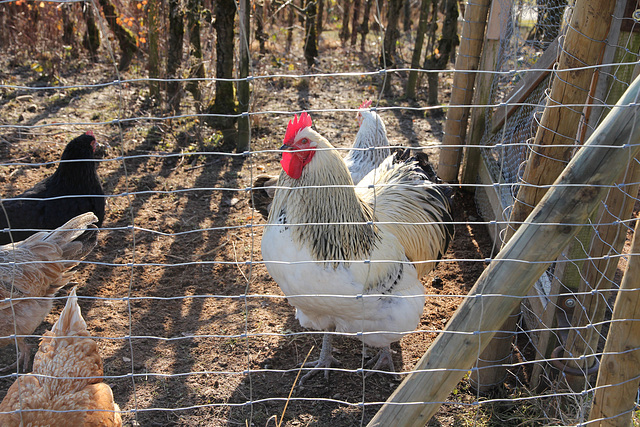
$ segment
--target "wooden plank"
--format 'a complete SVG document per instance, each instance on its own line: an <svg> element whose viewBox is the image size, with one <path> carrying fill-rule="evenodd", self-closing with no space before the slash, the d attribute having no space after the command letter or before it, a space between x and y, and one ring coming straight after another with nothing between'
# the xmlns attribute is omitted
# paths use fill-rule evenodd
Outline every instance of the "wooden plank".
<svg viewBox="0 0 640 427"><path fill-rule="evenodd" d="M488 169L485 159L481 157L478 173L479 182L480 186L476 190L484 193L491 208L496 224L487 224L487 228L494 243L494 247L498 249L502 247L502 241L500 236L504 236L506 226L504 215L504 207L502 201L502 197L494 185L494 178ZM498 183L503 183L504 181L498 178Z"/></svg>
<svg viewBox="0 0 640 427"><path fill-rule="evenodd" d="M601 365L605 369L600 369L597 380L595 393L589 419L589 425L596 427L632 426L632 416L639 384L640 372L640 308L640 292L637 279L640 275L640 221L636 221L631 251L633 255L628 263L613 310L612 321L603 353Z"/></svg>
<svg viewBox="0 0 640 427"><path fill-rule="evenodd" d="M469 113L469 106L473 100L474 85L482 48L490 0L478 0L472 3L468 3L466 7L462 27L461 41L456 59L451 97L444 126L444 134L438 168L438 174L442 180L452 183L457 182L462 149L466 135L466 130Z"/></svg>
<svg viewBox="0 0 640 427"><path fill-rule="evenodd" d="M492 85L495 75L488 73L483 73L477 76L473 100L473 105L482 105L486 107L475 107L471 112L469 131L469 136L463 158L463 166L461 176L461 182L466 184L475 183L477 176L481 154L481 150L477 147L486 131L491 119L486 113L490 111L489 105ZM508 20L510 16L508 8L502 2L494 1L491 6L487 28L486 38L483 47L480 69L486 71L495 70L497 60L500 50L500 28L506 28ZM473 186L461 186L463 190L472 191Z"/></svg>
<svg viewBox="0 0 640 427"><path fill-rule="evenodd" d="M414 372L408 375L367 426L424 426L475 362L478 352L485 348L497 330L521 302L512 296L524 296L546 269L551 261L557 258L579 229L576 224L583 224L605 196L607 188L617 177L621 167L640 152L640 126L636 126L639 110L637 102L640 90L640 79L636 79L624 96L589 140L573 159L543 199L483 273L447 325L418 363Z"/></svg>
<svg viewBox="0 0 640 427"><path fill-rule="evenodd" d="M526 72L524 76L509 94L503 102L503 106L496 107L493 114L492 133L496 133L505 123L510 116L522 106L516 104L525 102L527 98L538 86L550 72L553 66L558 60L560 51L559 46L559 38L556 38L549 46L535 64L534 70Z"/></svg>

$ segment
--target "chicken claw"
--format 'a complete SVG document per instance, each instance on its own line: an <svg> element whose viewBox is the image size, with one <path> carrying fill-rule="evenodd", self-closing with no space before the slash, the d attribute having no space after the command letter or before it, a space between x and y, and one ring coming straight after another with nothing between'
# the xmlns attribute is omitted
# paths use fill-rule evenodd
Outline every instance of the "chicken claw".
<svg viewBox="0 0 640 427"><path fill-rule="evenodd" d="M373 365L370 371L366 373L365 377L375 373L375 371L380 370L384 366L388 366L390 372L395 372L390 346L380 348L380 351L371 359L366 363L367 368Z"/></svg>
<svg viewBox="0 0 640 427"><path fill-rule="evenodd" d="M317 360L304 363L300 367L304 368L308 367L313 368L300 379L299 386L301 388L306 380L324 368L324 378L328 380L329 374L329 370L327 368L341 364L341 362L332 356L332 352L331 335L327 334L323 334L323 341L320 356Z"/></svg>

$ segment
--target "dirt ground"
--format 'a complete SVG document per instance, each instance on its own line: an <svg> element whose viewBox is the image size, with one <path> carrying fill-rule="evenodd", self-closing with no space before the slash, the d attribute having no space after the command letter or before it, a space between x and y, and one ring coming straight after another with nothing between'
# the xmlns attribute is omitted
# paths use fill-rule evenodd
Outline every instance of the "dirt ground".
<svg viewBox="0 0 640 427"><path fill-rule="evenodd" d="M404 376L377 374L365 379L358 370L369 357L358 340L346 337L335 339L335 352L344 369L332 372L327 381L318 374L288 397L298 373L297 364L318 355L322 334L301 328L280 290L261 263L260 244L265 221L252 207L247 189L257 174L278 171L278 154L272 151L280 145L291 111L311 109L317 129L337 146L349 146L358 129L353 110L365 99L378 99L380 76L316 77L304 80L272 77L255 80L252 111L264 112L252 117L252 155L234 157L224 153L213 131L188 113L195 111L190 96L185 95L187 117L167 119L168 114L150 107L144 82L101 85L114 80L114 64L108 61L92 63L82 58L59 67L56 75L65 86L93 84L97 86L61 89L0 88L0 155L4 164L0 169L1 196L15 196L52 172L67 141L91 128L100 142L110 143L97 170L108 198L107 214L97 248L77 270L75 280L89 330L99 344L107 378L127 425L162 426L276 425L288 400L283 425L350 426L368 422ZM485 226L473 223L479 219L472 194L457 192L453 207L456 235L443 262L423 281L428 298L419 328L393 346L396 370L410 371L451 316L486 265L491 245ZM381 112L393 145L426 146L435 165L442 133L442 113L401 108L421 106L396 98L381 101L381 106L402 107ZM0 77L4 84L36 88L50 85L51 77L32 69L29 57L19 54L1 58ZM316 72L375 70L375 56L334 47L330 54L323 53ZM453 394L431 425L461 425L474 394ZM286 57L281 65L268 56L255 61L255 75L272 75L292 68L303 69L301 55ZM51 328L64 304L67 288L35 335ZM15 350L9 346L0 350L1 364L15 360ZM15 376L0 376L1 399ZM447 100L450 75L441 78L443 103ZM395 95L400 94L404 80L393 75ZM122 78L138 78L142 74L135 65Z"/></svg>

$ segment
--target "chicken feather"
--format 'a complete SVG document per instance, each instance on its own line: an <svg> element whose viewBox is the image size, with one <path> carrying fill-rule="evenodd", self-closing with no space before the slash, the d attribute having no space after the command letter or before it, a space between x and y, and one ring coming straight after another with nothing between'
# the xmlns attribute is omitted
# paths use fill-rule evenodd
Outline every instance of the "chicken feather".
<svg viewBox="0 0 640 427"><path fill-rule="evenodd" d="M39 232L22 241L12 244L0 246L0 327L0 347L8 345L17 341L19 349L19 358L25 370L29 361L28 346L20 335L31 335L51 310L55 293L69 282L72 276L71 269L94 248L97 242L97 228L94 224L99 220L93 213L85 213L74 218L52 232ZM19 336L14 339L13 334Z"/></svg>
<svg viewBox="0 0 640 427"><path fill-rule="evenodd" d="M70 294L64 309L52 329L44 334L34 360L33 373L19 377L10 388L0 406L0 424L4 426L34 425L61 426L122 426L119 406L114 401L111 388L102 381L103 365L96 343L91 337L81 313L74 287Z"/></svg>
<svg viewBox="0 0 640 427"><path fill-rule="evenodd" d="M296 316L303 327L357 335L365 344L388 351L389 345L414 329L419 322L425 301L424 290L419 278L431 270L446 250L453 233L448 195L423 172L419 172L416 160L402 161L393 155L368 174L356 188L344 161L329 142L309 126L299 125L300 121L294 120L290 127L300 127L285 145L289 153L280 176L262 242L262 255L268 270L296 310ZM285 168L293 164L297 168L293 178ZM316 367L331 366L322 356ZM324 347L321 355L332 358ZM300 164L305 164L298 178ZM323 346L331 343L325 338Z"/></svg>

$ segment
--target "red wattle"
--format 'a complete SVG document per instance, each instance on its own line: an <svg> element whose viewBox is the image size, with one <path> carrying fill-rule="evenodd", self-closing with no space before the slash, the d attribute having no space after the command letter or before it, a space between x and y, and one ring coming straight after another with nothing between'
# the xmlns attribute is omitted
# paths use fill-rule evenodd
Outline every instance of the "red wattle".
<svg viewBox="0 0 640 427"><path fill-rule="evenodd" d="M282 158L280 162L283 169L287 175L294 179L299 179L302 173L303 168L304 164L303 161L297 153L290 151L286 151L282 153Z"/></svg>
<svg viewBox="0 0 640 427"><path fill-rule="evenodd" d="M299 179L302 173L303 168L310 162L315 154L315 150L307 151L297 151L284 151L280 162L285 172L293 179Z"/></svg>

